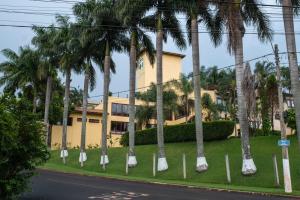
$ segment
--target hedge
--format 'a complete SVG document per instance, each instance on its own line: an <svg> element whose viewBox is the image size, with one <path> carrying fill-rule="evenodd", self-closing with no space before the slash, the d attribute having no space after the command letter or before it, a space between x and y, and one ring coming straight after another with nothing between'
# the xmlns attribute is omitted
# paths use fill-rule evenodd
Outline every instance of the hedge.
<svg viewBox="0 0 300 200"><path fill-rule="evenodd" d="M189 124L184 124L169 126L164 126L164 139L165 143L185 142L190 141L196 141L195 123L187 123ZM234 122L230 121L226 121L222 120L223 121L203 122L204 141L221 140L226 139L233 133L234 127ZM135 145L157 144L157 132L156 128L150 128L152 129L147 129L139 131L136 131L135 138ZM128 146L129 142L129 136L128 132L121 137L120 144L124 146Z"/></svg>

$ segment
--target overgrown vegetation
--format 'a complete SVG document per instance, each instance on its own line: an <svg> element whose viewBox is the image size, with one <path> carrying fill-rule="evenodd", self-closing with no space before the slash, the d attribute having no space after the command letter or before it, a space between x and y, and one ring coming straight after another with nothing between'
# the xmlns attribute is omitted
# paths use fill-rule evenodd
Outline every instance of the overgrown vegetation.
<svg viewBox="0 0 300 200"><path fill-rule="evenodd" d="M34 171L36 167L47 161L49 157L49 153L45 144L45 140L43 128L43 124L37 121L37 116L32 113L32 108L30 103L23 99L16 99L15 97L3 96L0 99L0 199L12 199L17 197L18 195L26 190L29 178L34 175Z"/></svg>
<svg viewBox="0 0 300 200"><path fill-rule="evenodd" d="M164 126L164 139L165 143L185 142L188 141L196 141L195 127L195 123L187 123L189 124L184 124L169 126ZM221 140L228 138L228 136L232 134L234 129L234 122L230 121L215 121L211 122L203 122L204 141ZM152 144L156 144L157 140L157 131L155 127L150 129L146 129L141 131L137 131L135 135L135 144L138 145ZM121 145L128 146L129 138L128 132L121 137L120 143Z"/></svg>

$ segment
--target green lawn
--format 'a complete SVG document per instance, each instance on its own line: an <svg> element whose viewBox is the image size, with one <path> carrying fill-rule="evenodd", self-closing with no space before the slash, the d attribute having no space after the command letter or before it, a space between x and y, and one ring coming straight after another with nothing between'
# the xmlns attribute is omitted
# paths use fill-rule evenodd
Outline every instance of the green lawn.
<svg viewBox="0 0 300 200"><path fill-rule="evenodd" d="M212 187L228 189L234 189L263 192L283 193L283 186L281 150L277 145L278 136L266 136L264 137L254 137L250 139L251 143L251 151L258 170L256 175L246 177L241 175L241 171L242 161L240 140L236 138L223 141L205 142L205 149L206 156L209 166L209 171L200 174L195 171L196 147L195 142L185 143L166 144L166 151L169 170L165 172L160 172L154 179L152 175L152 155L157 149L156 145L136 146L136 154L139 162L137 167L133 169L129 169L129 173L126 177L125 170L125 156L128 148L113 148L109 149L109 155L110 163L104 173L99 164L99 149L87 150L88 160L83 168L80 167L80 163L78 162L79 150L69 150L69 155L66 166L63 165L59 155L59 151L53 151L51 158L43 168L68 172L72 172L90 175L109 176L118 178L173 183L192 185L204 187ZM297 140L294 135L291 139L291 146L289 150L292 180L294 192L293 195L300 195L300 160L299 149L297 145ZM272 157L274 153L277 155L281 185L278 189L274 185L274 175ZM227 185L224 156L227 152L229 156L231 168L232 183ZM183 181L182 168L182 154L186 153L187 163L187 179Z"/></svg>

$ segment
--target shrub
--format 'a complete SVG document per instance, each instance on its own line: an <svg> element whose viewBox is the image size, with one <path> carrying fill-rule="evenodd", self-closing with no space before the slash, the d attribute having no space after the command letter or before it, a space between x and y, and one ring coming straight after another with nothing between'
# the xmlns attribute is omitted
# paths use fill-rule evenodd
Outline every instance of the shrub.
<svg viewBox="0 0 300 200"><path fill-rule="evenodd" d="M187 123L189 124L184 124L169 126L164 126L164 139L165 143L185 142L190 141L196 141L195 123ZM211 122L203 122L204 141L221 140L228 138L228 136L232 134L234 129L234 122L230 121L215 121ZM135 145L156 144L157 142L157 135L156 128L150 128L152 129L147 129L139 131L136 131L135 138ZM129 142L129 136L128 132L123 135L119 143L124 146L128 146Z"/></svg>
<svg viewBox="0 0 300 200"><path fill-rule="evenodd" d="M33 176L35 168L46 161L49 157L49 153L45 144L45 138L43 132L43 127L42 123L38 122L36 115L32 114L30 103L23 100L17 100L13 97L3 96L5 97L0 97L0 199L12 199L17 197L20 193L24 192L27 188L29 178Z"/></svg>
<svg viewBox="0 0 300 200"><path fill-rule="evenodd" d="M273 135L280 136L281 134L281 132L276 130L272 131L273 130L267 131L267 132L262 129L250 129L250 135L255 137L256 136L266 136Z"/></svg>
<svg viewBox="0 0 300 200"><path fill-rule="evenodd" d="M291 128L291 129L296 131L296 120L295 109L290 109L286 111L285 112L285 122L287 125L287 127Z"/></svg>

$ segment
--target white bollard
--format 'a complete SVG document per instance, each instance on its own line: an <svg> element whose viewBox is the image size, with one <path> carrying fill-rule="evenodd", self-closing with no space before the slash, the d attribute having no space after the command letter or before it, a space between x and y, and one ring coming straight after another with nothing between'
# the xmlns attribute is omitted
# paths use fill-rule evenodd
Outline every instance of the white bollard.
<svg viewBox="0 0 300 200"><path fill-rule="evenodd" d="M183 154L183 178L186 179L186 156L187 155Z"/></svg>
<svg viewBox="0 0 300 200"><path fill-rule="evenodd" d="M275 154L274 153L272 157L273 159L273 165L275 180L275 185L278 187L280 185L279 176L278 169L277 158Z"/></svg>
<svg viewBox="0 0 300 200"><path fill-rule="evenodd" d="M128 175L128 153L126 153L126 166L125 167L126 175Z"/></svg>
<svg viewBox="0 0 300 200"><path fill-rule="evenodd" d="M64 149L63 152L63 164L66 164L65 151Z"/></svg>
<svg viewBox="0 0 300 200"><path fill-rule="evenodd" d="M83 167L83 152L81 151L80 155L81 159L80 158L81 167Z"/></svg>
<svg viewBox="0 0 300 200"><path fill-rule="evenodd" d="M228 183L231 183L231 177L230 170L229 157L227 153L225 156L226 169L227 179Z"/></svg>
<svg viewBox="0 0 300 200"><path fill-rule="evenodd" d="M156 155L154 152L153 157L153 177L157 176L156 175Z"/></svg>

